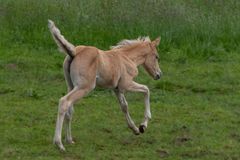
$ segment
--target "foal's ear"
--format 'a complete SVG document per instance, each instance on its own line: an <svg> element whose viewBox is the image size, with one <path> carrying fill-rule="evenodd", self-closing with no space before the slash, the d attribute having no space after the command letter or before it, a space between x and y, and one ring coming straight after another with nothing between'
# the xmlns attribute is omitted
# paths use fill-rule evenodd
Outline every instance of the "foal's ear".
<svg viewBox="0 0 240 160"><path fill-rule="evenodd" d="M158 46L160 44L161 38L162 37L159 37L153 41L152 40L152 44L155 46Z"/></svg>

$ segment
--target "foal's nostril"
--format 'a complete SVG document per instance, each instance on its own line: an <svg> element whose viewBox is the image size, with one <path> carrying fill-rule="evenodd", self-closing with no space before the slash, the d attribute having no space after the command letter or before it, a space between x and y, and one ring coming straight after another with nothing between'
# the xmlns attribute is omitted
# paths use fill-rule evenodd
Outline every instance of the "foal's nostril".
<svg viewBox="0 0 240 160"><path fill-rule="evenodd" d="M155 78L155 80L161 79L160 78L160 74L157 74Z"/></svg>
<svg viewBox="0 0 240 160"><path fill-rule="evenodd" d="M161 70L159 73L158 71L154 79L157 80L161 78L162 74Z"/></svg>

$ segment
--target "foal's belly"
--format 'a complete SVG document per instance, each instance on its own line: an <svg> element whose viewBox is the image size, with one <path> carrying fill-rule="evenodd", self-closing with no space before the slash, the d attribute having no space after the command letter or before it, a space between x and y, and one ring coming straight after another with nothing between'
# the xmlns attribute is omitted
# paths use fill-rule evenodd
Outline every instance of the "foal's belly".
<svg viewBox="0 0 240 160"><path fill-rule="evenodd" d="M116 88L118 83L117 77L112 76L111 78L109 77L105 77L98 75L96 77L96 85L100 87L109 88Z"/></svg>

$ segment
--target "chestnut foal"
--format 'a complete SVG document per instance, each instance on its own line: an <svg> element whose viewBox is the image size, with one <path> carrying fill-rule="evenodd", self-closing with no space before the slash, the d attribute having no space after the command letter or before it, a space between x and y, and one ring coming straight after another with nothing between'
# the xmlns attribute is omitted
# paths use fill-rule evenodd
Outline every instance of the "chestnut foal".
<svg viewBox="0 0 240 160"><path fill-rule="evenodd" d="M112 88L114 90L126 119L129 128L137 135L144 132L147 127L149 119L151 119L150 104L149 97L150 99L150 92L147 86L137 83L132 80L138 75L138 66L142 65L146 70L155 80L160 79L162 73L157 62L159 58L156 47L160 44L160 37L153 41L152 41L147 37L139 38L135 40L124 40L120 42L115 46L111 47L110 51L104 51L92 46L85 46L81 45L76 47L66 40L61 34L59 30L50 19L48 26L53 37L60 50L67 54L63 66L64 74L68 88L68 93L59 100L59 106L54 139L54 143L62 150L65 150L61 140L62 127L64 119L66 123L66 141L69 143L74 143L71 134L71 122L73 110L73 104L91 91L97 86L108 88ZM144 93L145 112L143 121L139 127L136 127L128 111L128 104L123 93L126 91L140 92Z"/></svg>

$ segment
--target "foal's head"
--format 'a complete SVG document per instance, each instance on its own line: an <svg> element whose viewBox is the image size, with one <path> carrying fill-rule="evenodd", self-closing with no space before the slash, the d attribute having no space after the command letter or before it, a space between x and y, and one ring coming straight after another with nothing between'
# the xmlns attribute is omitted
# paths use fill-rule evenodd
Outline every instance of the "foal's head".
<svg viewBox="0 0 240 160"><path fill-rule="evenodd" d="M150 75L156 80L160 79L160 78L162 74L161 70L158 63L159 59L159 56L157 50L157 46L159 45L160 41L160 37L155 40L149 43L150 48L149 52L146 56L146 59L144 63L143 64L144 67L149 74Z"/></svg>

